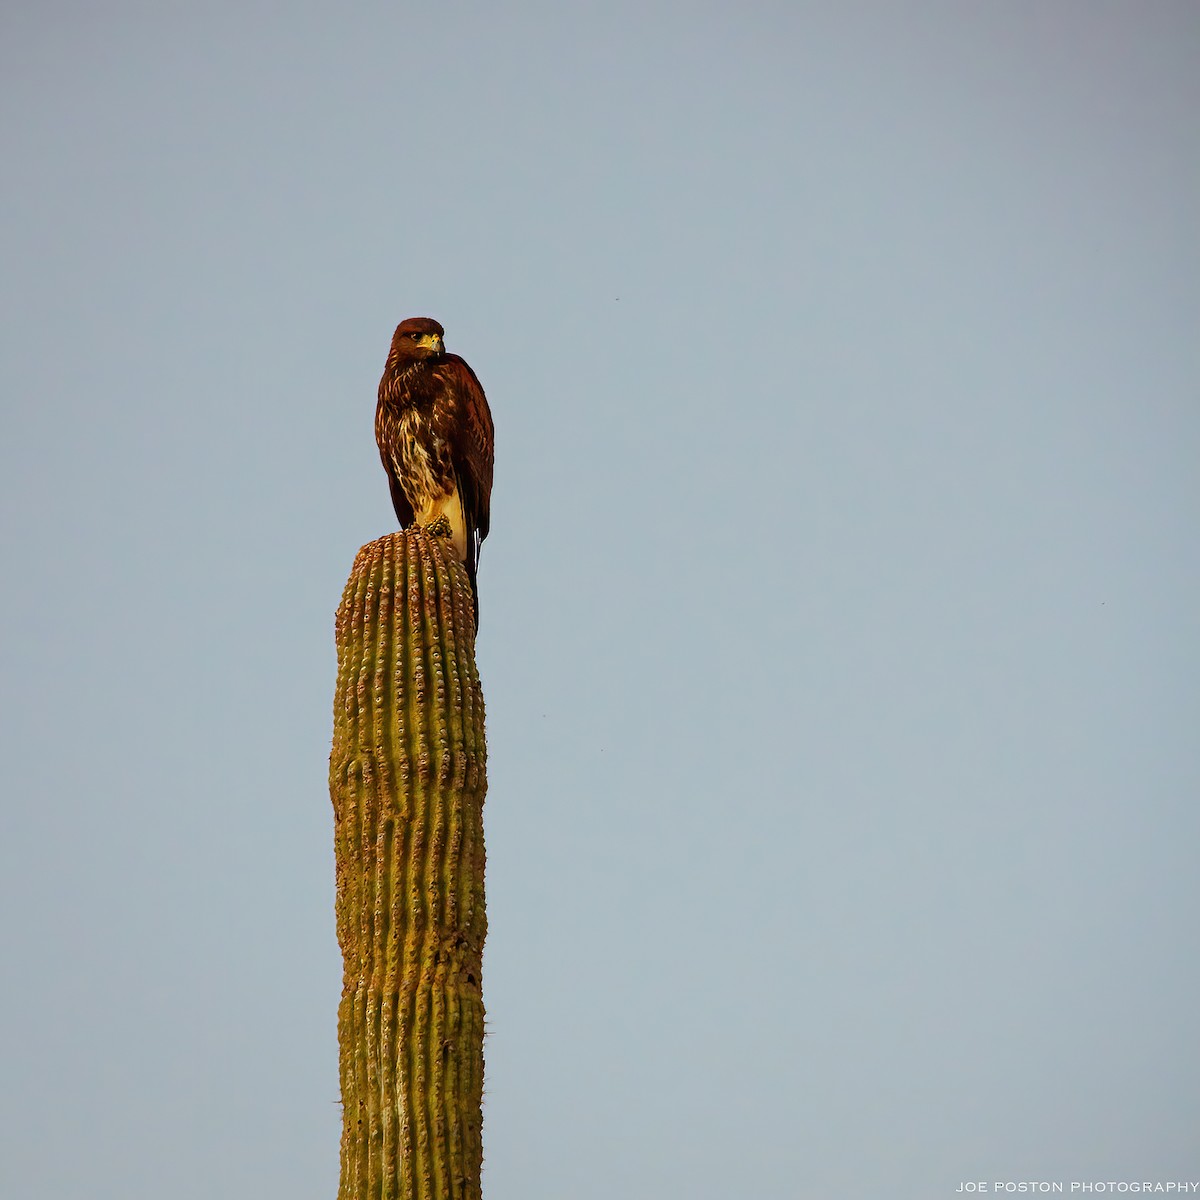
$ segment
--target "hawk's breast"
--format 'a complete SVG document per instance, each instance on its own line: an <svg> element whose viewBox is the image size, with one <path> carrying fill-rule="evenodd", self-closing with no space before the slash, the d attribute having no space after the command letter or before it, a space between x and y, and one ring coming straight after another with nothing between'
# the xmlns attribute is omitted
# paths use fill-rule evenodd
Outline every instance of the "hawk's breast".
<svg viewBox="0 0 1200 1200"><path fill-rule="evenodd" d="M406 496L417 514L425 509L436 499L454 490L454 474L447 444L436 433L428 416L415 409L408 409L400 415L396 451L399 459L394 464Z"/></svg>

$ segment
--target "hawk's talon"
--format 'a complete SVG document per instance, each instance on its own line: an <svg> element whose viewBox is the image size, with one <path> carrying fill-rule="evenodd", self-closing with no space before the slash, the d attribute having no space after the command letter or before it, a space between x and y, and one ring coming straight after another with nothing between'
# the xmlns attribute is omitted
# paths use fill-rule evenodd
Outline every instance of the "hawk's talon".
<svg viewBox="0 0 1200 1200"><path fill-rule="evenodd" d="M453 530L451 524L445 515L440 515L432 521L422 527L429 536L438 537L453 537Z"/></svg>

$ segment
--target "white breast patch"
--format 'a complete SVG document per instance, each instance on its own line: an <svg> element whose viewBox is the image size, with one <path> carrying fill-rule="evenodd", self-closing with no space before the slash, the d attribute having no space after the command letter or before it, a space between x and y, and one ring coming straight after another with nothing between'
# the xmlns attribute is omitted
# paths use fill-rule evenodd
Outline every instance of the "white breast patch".
<svg viewBox="0 0 1200 1200"><path fill-rule="evenodd" d="M441 489L437 482L428 444L433 443L437 452L443 452L444 448L423 417L411 409L401 415L398 441L400 461L394 464L398 478L402 481L405 494L413 508L417 525L426 525L443 515L451 526L453 540L459 556L465 562L467 554L467 540L465 518L461 498L453 485L448 492Z"/></svg>

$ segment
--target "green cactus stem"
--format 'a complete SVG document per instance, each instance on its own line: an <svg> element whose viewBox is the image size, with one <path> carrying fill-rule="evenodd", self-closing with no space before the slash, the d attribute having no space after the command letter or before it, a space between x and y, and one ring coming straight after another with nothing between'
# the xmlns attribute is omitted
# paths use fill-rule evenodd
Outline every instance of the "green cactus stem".
<svg viewBox="0 0 1200 1200"><path fill-rule="evenodd" d="M485 934L483 806L487 778L483 698L474 658L473 598L467 576L447 539L414 527L369 543L358 553L336 617L337 675L330 782L335 821L337 933L344 958L344 983L338 1018L343 1124L339 1200L476 1200L480 1196L484 1013L480 974Z"/></svg>

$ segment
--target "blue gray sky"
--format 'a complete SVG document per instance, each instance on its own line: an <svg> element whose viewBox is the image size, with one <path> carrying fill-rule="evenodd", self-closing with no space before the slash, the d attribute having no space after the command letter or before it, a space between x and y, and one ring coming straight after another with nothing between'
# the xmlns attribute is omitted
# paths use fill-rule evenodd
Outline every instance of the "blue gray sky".
<svg viewBox="0 0 1200 1200"><path fill-rule="evenodd" d="M372 431L375 389L395 323L433 314L487 387L498 431L492 534L483 550L479 650L490 732L485 1188L489 1200L789 1196L938 1200L967 1180L1199 1179L1200 1061L1195 1015L1200 696L1200 146L1200 8L1187 2L413 4L12 2L0 14L4 429L0 457L3 784L0 1194L6 1196L331 1198L339 1133L332 827L326 780L334 673L332 615L357 547L394 527Z"/></svg>

